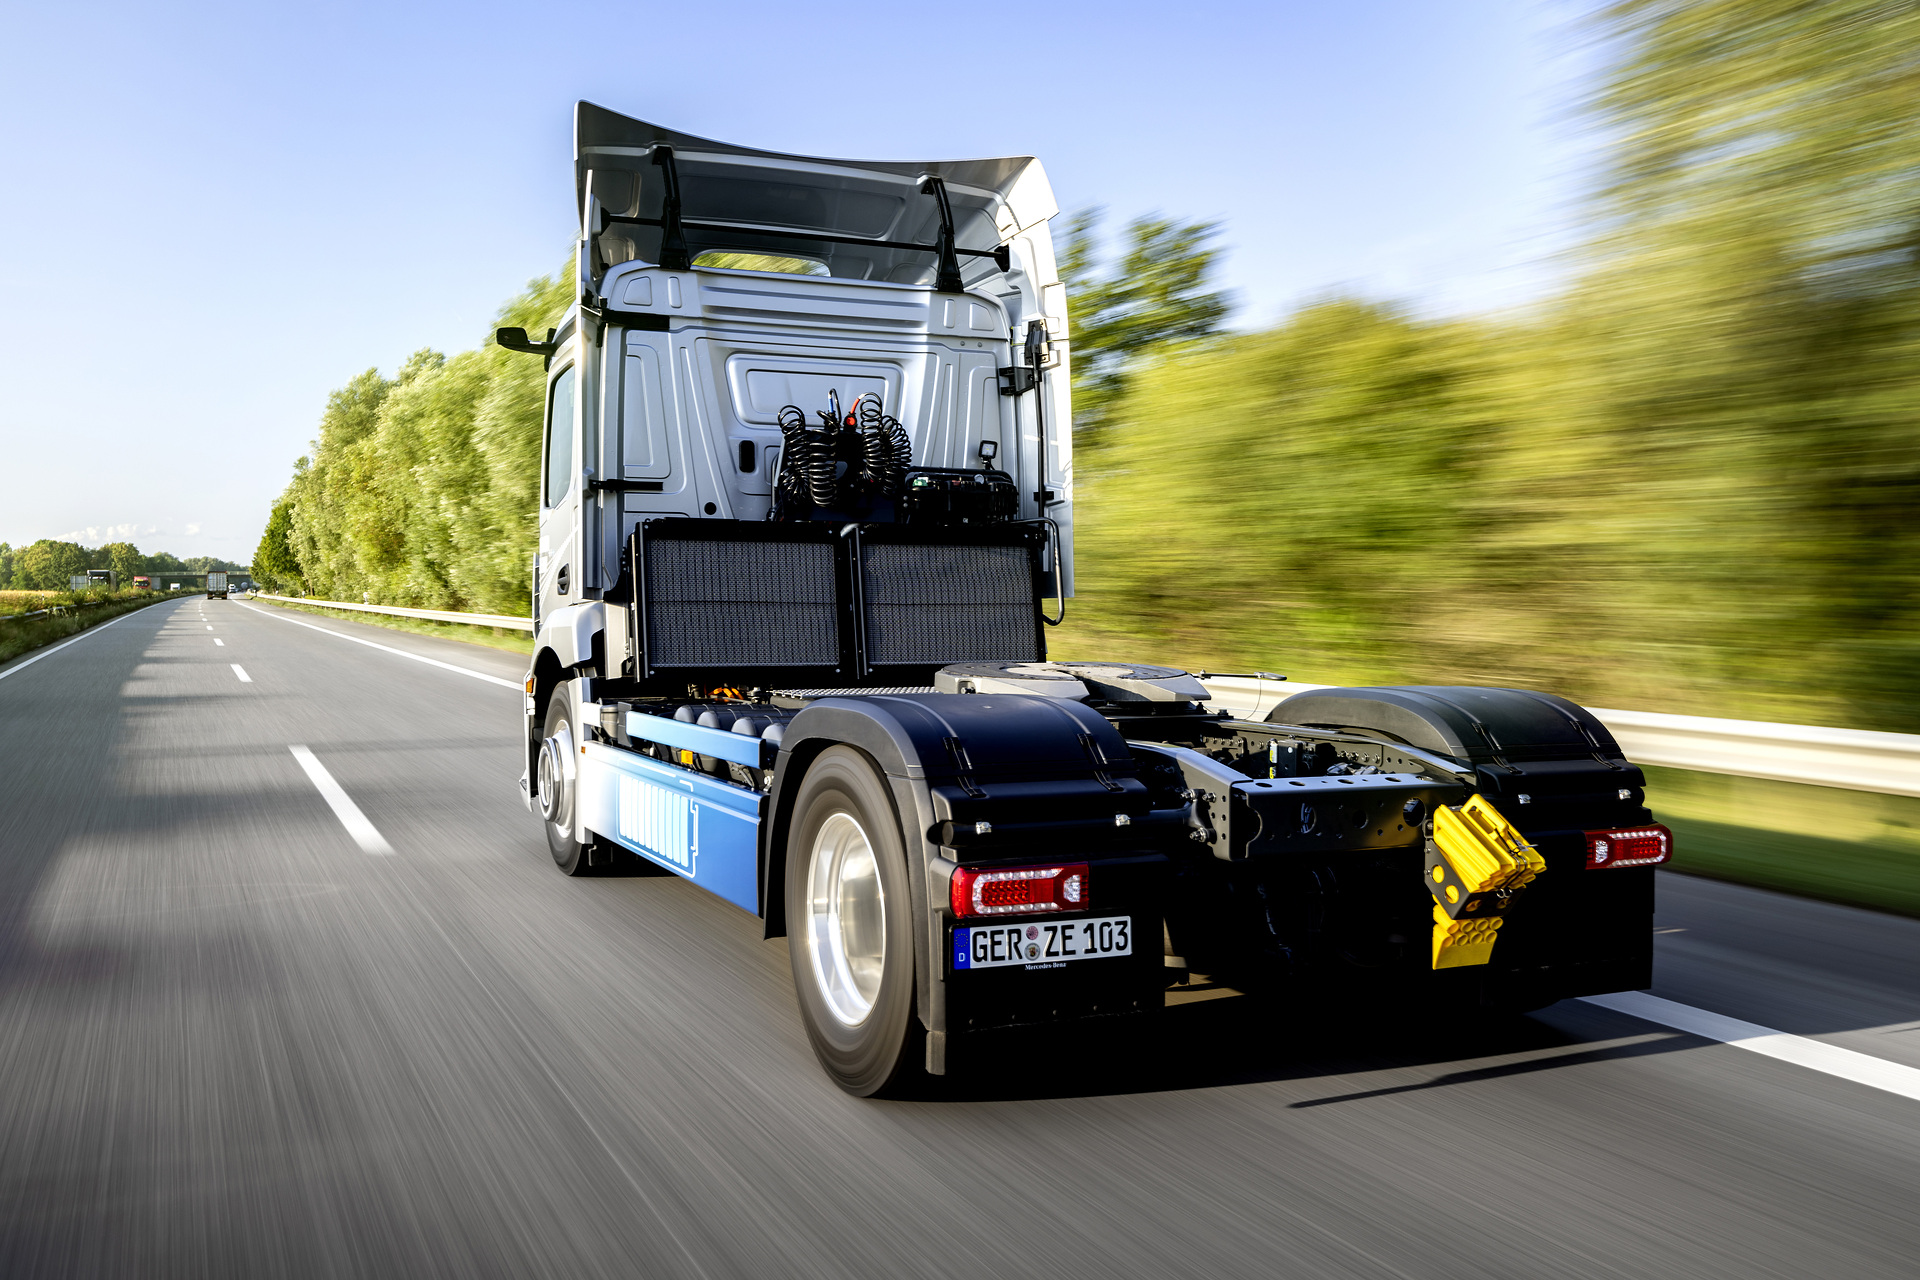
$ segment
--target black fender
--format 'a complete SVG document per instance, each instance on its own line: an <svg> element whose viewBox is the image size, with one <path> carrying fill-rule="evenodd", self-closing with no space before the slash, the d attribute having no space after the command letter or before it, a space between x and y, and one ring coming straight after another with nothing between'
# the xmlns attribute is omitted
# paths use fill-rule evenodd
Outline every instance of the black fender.
<svg viewBox="0 0 1920 1280"><path fill-rule="evenodd" d="M527 773L527 797L530 803L537 799L537 760L541 735L551 698L572 673L563 667L550 649L540 649L530 665L528 676L530 704L526 704L523 720L523 751Z"/></svg>
<svg viewBox="0 0 1920 1280"><path fill-rule="evenodd" d="M1615 738L1590 711L1562 697L1529 690L1471 686L1375 686L1317 689L1288 698L1268 713L1267 722L1378 734L1461 762L1478 789L1528 835L1649 822L1642 771L1627 761Z"/></svg>
<svg viewBox="0 0 1920 1280"><path fill-rule="evenodd" d="M883 774L899 814L913 887L919 1009L929 1031L945 1032L943 940L934 923L942 914L955 862L936 840L952 791L989 789L997 782L1021 793L1009 802L1022 809L1071 804L1089 790L1107 798L1108 823L1116 807L1147 813L1147 796L1125 743L1107 720L1078 701L1029 695L925 694L826 697L806 706L786 726L776 764L759 880L767 939L786 935L784 890L786 850L794 797L810 762L831 745L849 745L865 753Z"/></svg>
<svg viewBox="0 0 1920 1280"><path fill-rule="evenodd" d="M1387 734L1411 746L1475 764L1499 759L1624 758L1607 728L1583 707L1554 695L1519 689L1470 686L1374 686L1326 688L1293 695L1269 712L1267 722L1320 727L1358 728Z"/></svg>

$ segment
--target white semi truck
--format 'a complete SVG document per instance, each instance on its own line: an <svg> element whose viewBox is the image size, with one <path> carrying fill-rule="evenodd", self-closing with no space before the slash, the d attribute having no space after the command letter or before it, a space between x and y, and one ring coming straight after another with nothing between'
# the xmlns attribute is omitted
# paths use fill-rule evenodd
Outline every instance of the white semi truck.
<svg viewBox="0 0 1920 1280"><path fill-rule="evenodd" d="M209 572L206 576L206 598L228 598L229 590L227 573L222 572Z"/></svg>
<svg viewBox="0 0 1920 1280"><path fill-rule="evenodd" d="M866 1096L947 1068L950 1046L1010 1025L1150 1017L1189 968L1272 990L1513 1009L1649 983L1654 866L1670 856L1671 838L1644 807L1644 779L1597 720L1569 701L1529 691L1466 687L1371 687L1304 691L1258 722L1210 708L1206 687L1183 670L1134 662L1048 662L1046 631L1073 592L1073 484L1065 297L1048 228L1057 206L1035 158L893 164L787 155L699 139L581 102L576 113L577 301L542 339L503 328L498 344L546 359L547 392L521 790L567 875L647 869L678 875L751 913L788 941L800 1010L821 1065L842 1088Z"/></svg>

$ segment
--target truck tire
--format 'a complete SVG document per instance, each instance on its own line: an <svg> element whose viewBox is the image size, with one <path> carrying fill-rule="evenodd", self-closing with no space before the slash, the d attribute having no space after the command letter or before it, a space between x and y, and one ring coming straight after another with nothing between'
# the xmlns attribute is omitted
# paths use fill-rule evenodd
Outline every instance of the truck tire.
<svg viewBox="0 0 1920 1280"><path fill-rule="evenodd" d="M904 842L891 799L877 768L858 750L842 745L829 748L808 769L795 800L786 860L786 901L791 964L802 1018L819 1063L841 1088L856 1096L871 1096L917 1078L924 1053L923 1032L914 1008L914 929Z"/></svg>
<svg viewBox="0 0 1920 1280"><path fill-rule="evenodd" d="M564 684L555 690L550 700L536 770L538 801L550 853L559 869L569 876L592 875L591 845L577 841L574 834L577 793L579 735L574 720L570 687Z"/></svg>

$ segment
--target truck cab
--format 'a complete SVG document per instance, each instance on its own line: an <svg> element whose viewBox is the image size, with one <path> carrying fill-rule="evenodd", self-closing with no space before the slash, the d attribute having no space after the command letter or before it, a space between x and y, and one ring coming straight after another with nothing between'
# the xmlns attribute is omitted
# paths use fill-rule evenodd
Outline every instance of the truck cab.
<svg viewBox="0 0 1920 1280"><path fill-rule="evenodd" d="M576 118L575 195L581 220L576 304L544 343L548 356L538 554L533 574L535 615L541 622L603 599L619 580L621 551L641 523L662 518L766 521L787 449L778 415L790 404L810 415L869 395L905 427L916 465L961 470L993 469L1010 480L1019 520L1051 520L1060 563L1049 567L1057 591L1071 595L1072 468L1065 305L1047 221L1058 212L1042 165L1030 156L960 162L865 162L782 155L695 138L581 103ZM561 621L575 636L605 632L597 621Z"/></svg>
<svg viewBox="0 0 1920 1280"><path fill-rule="evenodd" d="M1049 661L1047 631L1074 590L1068 328L1048 221L1058 211L1037 159L863 162L776 153L705 140L579 103L573 196L580 224L574 304L544 337L502 328L498 344L545 360L538 548L529 583L537 636L525 684L523 800L540 818L555 866L574 877L641 868L680 876L761 918L767 937L787 937L800 1009L818 1059L840 1087L865 1096L947 1068L947 1045L1034 1023L1153 1017L1168 985L1194 969L1252 987L1522 1008L1648 982L1654 866L1670 857L1671 837L1644 806L1644 778L1595 718L1568 701L1528 690L1412 686L1296 693L1260 717L1222 707L1191 672L1134 661Z"/></svg>

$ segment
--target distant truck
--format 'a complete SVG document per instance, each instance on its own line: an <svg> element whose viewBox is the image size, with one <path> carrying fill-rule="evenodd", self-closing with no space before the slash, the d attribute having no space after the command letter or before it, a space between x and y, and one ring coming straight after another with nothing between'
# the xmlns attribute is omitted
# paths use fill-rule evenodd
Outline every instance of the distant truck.
<svg viewBox="0 0 1920 1280"><path fill-rule="evenodd" d="M1671 836L1645 808L1645 779L1594 715L1564 698L1519 689L1437 686L1328 688L1297 693L1258 721L1215 708L1201 679L1162 664L1048 661L1046 631L1072 589L1073 486L1066 301L1048 225L1058 208L1037 159L873 162L786 155L697 138L580 103L576 120L577 299L543 341L502 328L496 343L547 364L538 544L531 588L536 641L525 683L522 794L565 875L644 866L678 875L763 919L765 937L787 937L801 1016L821 1066L846 1091L866 1096L948 1068L950 1050L1013 1025L1150 1018L1191 970L1257 989L1399 1010L1424 1004L1456 1018L1650 985L1654 867L1670 858ZM1284 509L1255 538L1289 536Z"/></svg>
<svg viewBox="0 0 1920 1280"><path fill-rule="evenodd" d="M206 592L207 598L227 598L229 594L228 575L223 572L208 572L206 580Z"/></svg>

